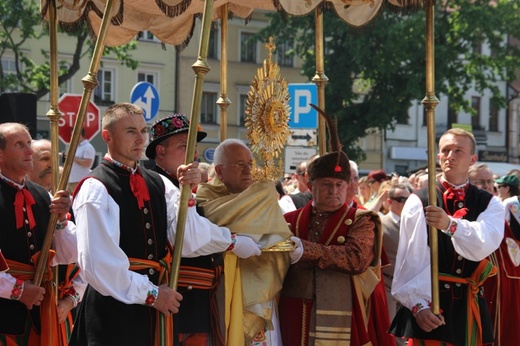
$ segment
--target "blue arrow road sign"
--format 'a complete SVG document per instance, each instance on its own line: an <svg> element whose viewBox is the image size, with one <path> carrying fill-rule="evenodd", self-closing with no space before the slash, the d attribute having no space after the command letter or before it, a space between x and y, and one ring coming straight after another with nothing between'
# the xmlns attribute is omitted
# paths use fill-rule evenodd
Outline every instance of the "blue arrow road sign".
<svg viewBox="0 0 520 346"><path fill-rule="evenodd" d="M151 83L145 82L138 82L133 88L130 95L131 104L132 103L140 107L144 110L144 117L146 121L152 120L158 113L160 100L159 95L156 88Z"/></svg>
<svg viewBox="0 0 520 346"><path fill-rule="evenodd" d="M318 113L310 106L310 102L316 105L318 104L318 96L316 83L292 83L288 85L288 91L290 95L290 99L291 113L289 123L289 128L312 129L316 129L318 126Z"/></svg>

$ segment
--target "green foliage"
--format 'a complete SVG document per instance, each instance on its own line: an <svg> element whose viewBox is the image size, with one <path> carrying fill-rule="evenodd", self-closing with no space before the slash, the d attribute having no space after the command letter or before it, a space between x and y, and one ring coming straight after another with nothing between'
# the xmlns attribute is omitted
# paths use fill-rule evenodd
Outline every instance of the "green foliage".
<svg viewBox="0 0 520 346"><path fill-rule="evenodd" d="M23 46L31 39L42 39L49 40L48 36L47 23L42 24L40 13L39 2L32 0L1 0L0 5L0 59L4 58L7 54L14 59L16 73L6 73L0 65L0 92L11 91L29 92L34 93L40 98L49 92L50 82L50 68L48 51L41 51L47 62L40 65L30 58ZM90 39L85 25L79 25L76 31L63 33L76 38L72 59L59 61L59 84L66 82L80 69L81 58L85 56L92 56L95 42ZM111 55L126 66L132 69L137 69L138 61L132 58L131 52L136 49L136 41L120 47L106 47L103 55ZM58 50L59 48L59 35L58 37Z"/></svg>
<svg viewBox="0 0 520 346"><path fill-rule="evenodd" d="M408 110L414 100L423 100L425 92L425 11L404 14L385 8L375 20L362 28L352 28L341 21L333 11L324 12L325 62L325 73L330 79L325 89L327 113L338 118L338 128L345 150L354 159L364 159L364 154L355 143L366 134L367 129L376 128L382 129L393 128L397 122L407 122ZM441 93L449 96L451 106L458 111L472 111L464 95L473 86L480 94L489 89L496 106L504 108L508 102L496 86L497 81L512 82L520 65L520 54L518 49L507 45L507 36L520 37L520 0L499 0L492 3L486 0L452 0L438 3L435 9L435 87L438 98ZM303 59L303 74L312 79L316 72L314 16L290 17L272 14L270 25L259 34L264 42L268 36L274 36L277 41L294 40L293 53ZM492 54L484 55L473 47L480 47L481 42L491 46Z"/></svg>

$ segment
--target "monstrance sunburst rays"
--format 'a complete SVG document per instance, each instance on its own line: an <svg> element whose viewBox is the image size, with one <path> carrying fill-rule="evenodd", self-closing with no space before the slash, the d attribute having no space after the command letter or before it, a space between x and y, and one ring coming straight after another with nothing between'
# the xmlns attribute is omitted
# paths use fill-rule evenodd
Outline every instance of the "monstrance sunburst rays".
<svg viewBox="0 0 520 346"><path fill-rule="evenodd" d="M271 36L269 42L265 46L268 51L268 58L264 60L262 67L257 70L257 74L252 82L246 103L246 120L247 136L251 144L251 149L258 159L263 161L263 167L255 165L252 175L255 180L265 179L276 180L283 175L283 161L278 159L278 167L275 163L275 158L278 158L290 133L288 126L290 109L287 83L281 75L279 65L272 61L272 54L276 47Z"/></svg>

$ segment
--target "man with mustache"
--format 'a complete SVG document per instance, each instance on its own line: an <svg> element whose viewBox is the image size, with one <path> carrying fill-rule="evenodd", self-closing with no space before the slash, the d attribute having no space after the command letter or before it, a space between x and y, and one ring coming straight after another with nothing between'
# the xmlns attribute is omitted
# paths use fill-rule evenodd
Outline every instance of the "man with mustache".
<svg viewBox="0 0 520 346"><path fill-rule="evenodd" d="M33 140L31 144L33 151L33 169L29 172L28 176L30 180L44 187L48 191L50 191L52 187L51 150L51 142L46 139L40 139L38 140Z"/></svg>

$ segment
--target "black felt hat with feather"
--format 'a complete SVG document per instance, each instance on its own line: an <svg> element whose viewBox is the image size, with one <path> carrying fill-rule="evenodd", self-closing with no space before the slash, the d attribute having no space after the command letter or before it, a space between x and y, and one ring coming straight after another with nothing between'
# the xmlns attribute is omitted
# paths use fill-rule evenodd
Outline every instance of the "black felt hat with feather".
<svg viewBox="0 0 520 346"><path fill-rule="evenodd" d="M337 130L337 124L327 113L315 105L311 104L312 107L317 110L319 114L325 118L329 136L329 148L328 153L317 158L307 167L307 172L309 180L312 181L318 178L334 178L344 180L348 182L350 181L350 169L349 158L341 149L342 147Z"/></svg>

